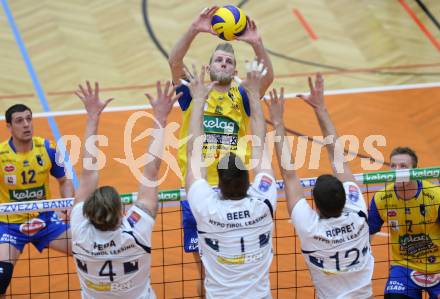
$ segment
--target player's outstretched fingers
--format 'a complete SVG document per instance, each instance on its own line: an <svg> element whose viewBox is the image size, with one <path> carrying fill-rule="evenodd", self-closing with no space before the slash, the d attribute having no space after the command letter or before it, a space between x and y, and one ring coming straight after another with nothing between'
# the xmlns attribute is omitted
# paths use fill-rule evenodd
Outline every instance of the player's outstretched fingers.
<svg viewBox="0 0 440 299"><path fill-rule="evenodd" d="M169 89L170 85L171 85L169 80L165 82L165 84L164 93L166 97L169 97Z"/></svg>

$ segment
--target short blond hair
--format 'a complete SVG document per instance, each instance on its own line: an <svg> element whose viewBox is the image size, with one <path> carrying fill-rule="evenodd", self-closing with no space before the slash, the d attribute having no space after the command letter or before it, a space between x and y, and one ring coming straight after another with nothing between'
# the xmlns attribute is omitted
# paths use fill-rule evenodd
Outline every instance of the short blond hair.
<svg viewBox="0 0 440 299"><path fill-rule="evenodd" d="M235 54L233 46L229 43L225 42L226 43L221 43L217 45L211 56L209 63L211 64L214 56L214 53L217 51L223 51L232 54L234 57L234 65L236 65Z"/></svg>

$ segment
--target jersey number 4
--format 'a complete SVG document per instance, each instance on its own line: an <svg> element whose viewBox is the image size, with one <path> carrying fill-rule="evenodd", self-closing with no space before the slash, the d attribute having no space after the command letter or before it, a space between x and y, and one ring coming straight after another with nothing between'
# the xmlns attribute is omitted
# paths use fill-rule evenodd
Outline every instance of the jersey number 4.
<svg viewBox="0 0 440 299"><path fill-rule="evenodd" d="M112 283L114 281L114 277L118 275L114 272L113 262L110 260L106 260L98 272L98 275L102 277L109 277L109 279ZM123 271L125 276L126 275L132 273L133 273L139 270L139 264L138 260L135 260L131 261L122 263ZM78 259L76 259L78 268L82 271L86 273L88 273L88 264Z"/></svg>
<svg viewBox="0 0 440 299"><path fill-rule="evenodd" d="M116 276L116 273L113 272L113 266L112 261L109 260L105 262L99 272L99 276L108 276L110 280L111 281L113 282L114 281L113 277Z"/></svg>

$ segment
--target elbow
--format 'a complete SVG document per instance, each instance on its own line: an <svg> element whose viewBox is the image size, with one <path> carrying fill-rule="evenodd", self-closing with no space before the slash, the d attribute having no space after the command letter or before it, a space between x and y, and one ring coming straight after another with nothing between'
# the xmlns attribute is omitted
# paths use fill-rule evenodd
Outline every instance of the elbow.
<svg viewBox="0 0 440 299"><path fill-rule="evenodd" d="M271 67L268 71L267 76L266 74L268 85L268 87L273 83L274 79L274 73L272 68Z"/></svg>
<svg viewBox="0 0 440 299"><path fill-rule="evenodd" d="M172 69L176 66L176 62L174 58L173 56L172 58L171 54L168 59L168 63L171 69Z"/></svg>
<svg viewBox="0 0 440 299"><path fill-rule="evenodd" d="M172 52L169 55L168 59L168 63L171 69L174 70L184 67L182 66L183 62L181 58L180 60L179 57Z"/></svg>

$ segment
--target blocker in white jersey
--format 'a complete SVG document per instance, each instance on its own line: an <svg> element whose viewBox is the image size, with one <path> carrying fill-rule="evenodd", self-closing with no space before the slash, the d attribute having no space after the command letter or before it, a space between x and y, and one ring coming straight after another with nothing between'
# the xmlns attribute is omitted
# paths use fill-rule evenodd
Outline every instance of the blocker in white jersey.
<svg viewBox="0 0 440 299"><path fill-rule="evenodd" d="M312 191L312 196L316 211L311 208L305 198L304 189L294 169L287 163L289 159L284 159L286 151L291 156L283 121L284 101L283 88L279 97L276 91L270 92L269 111L276 130L276 136L281 137L281 142L275 143L277 156L284 182L288 209L297 233L301 241L302 251L309 269L320 299L328 298L361 299L372 298L371 281L374 263L369 244L369 234L366 205L358 186L354 183L355 179L344 155L344 145L339 139L335 128L332 122L324 101L324 80L318 72L314 81L309 77L308 81L310 90L310 95L297 95L313 108L323 135L327 141L326 148L334 176L326 173L317 178Z"/></svg>
<svg viewBox="0 0 440 299"><path fill-rule="evenodd" d="M155 118L153 125L155 139L151 141L145 154L151 161L145 165L137 196L137 200L124 217L121 198L117 190L111 186L98 187L99 174L98 167L89 163L97 163L98 147L84 147L83 156L83 163L79 185L74 197L74 206L71 214L72 248L81 285L82 293L82 298L93 299L121 298L128 299L154 299L155 295L150 286L151 242L151 235L158 207L158 172L160 168L161 156L156 154L163 150L163 139L166 120L168 115L179 96L173 97L175 90L170 88L170 82L166 82L164 90L158 80L157 85L157 99L153 100L150 94L146 94L153 109L153 114ZM100 115L111 99L104 102L99 98L99 84L95 83L94 89L87 80L86 87L79 85L79 89L76 93L83 103L87 112L87 120L84 139L89 142L96 138Z"/></svg>
<svg viewBox="0 0 440 299"><path fill-rule="evenodd" d="M98 231L83 214L83 203L79 203L73 209L71 215L72 237L74 259L77 266L82 292L82 298L128 298L133 299L156 298L150 286L151 242L151 235L154 223L154 219L136 206L131 207L126 216L122 218L122 222L119 228L113 231Z"/></svg>
<svg viewBox="0 0 440 299"><path fill-rule="evenodd" d="M271 174L262 172L257 175L253 183L248 189L247 196L239 200L226 200L222 198L220 193L215 192L205 179L200 179L194 182L189 189L188 200L192 211L197 222L197 227L199 235L199 251L206 273L205 282L206 298L271 298L269 271L272 259L272 240L273 216L276 206L277 193L275 180Z"/></svg>
<svg viewBox="0 0 440 299"><path fill-rule="evenodd" d="M301 241L302 252L311 273L319 298L366 298L371 296L371 280L373 272L374 260L370 248L366 205L361 192L356 184L352 182L343 183L346 195L346 202L341 215L336 218L321 218L317 212L312 209L304 198L295 205L292 212L292 222Z"/></svg>

